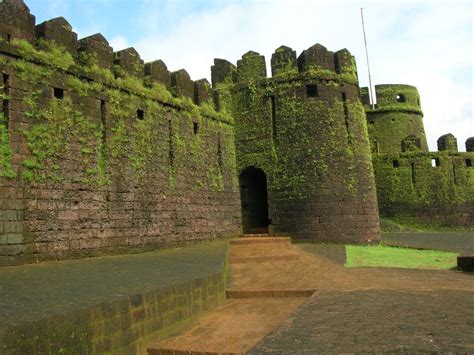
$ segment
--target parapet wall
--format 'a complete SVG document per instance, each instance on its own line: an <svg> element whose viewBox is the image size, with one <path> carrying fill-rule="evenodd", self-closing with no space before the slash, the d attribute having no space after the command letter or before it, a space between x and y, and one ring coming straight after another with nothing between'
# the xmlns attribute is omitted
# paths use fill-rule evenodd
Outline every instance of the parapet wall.
<svg viewBox="0 0 474 355"><path fill-rule="evenodd" d="M238 234L241 230L240 203L235 164L234 128L230 116L214 111L212 90L206 81L193 82L184 70L170 74L162 61L145 64L133 48L114 53L105 38L99 34L76 41L77 37L64 18L54 19L34 27L34 18L22 1L6 0L0 4L0 62L2 106L0 125L0 263L4 265L58 258L129 252Z"/></svg>
<svg viewBox="0 0 474 355"><path fill-rule="evenodd" d="M474 152L460 153L453 151L441 151L439 152L374 155L373 159L378 195L380 213L385 216L395 217L399 216L432 225L474 227Z"/></svg>

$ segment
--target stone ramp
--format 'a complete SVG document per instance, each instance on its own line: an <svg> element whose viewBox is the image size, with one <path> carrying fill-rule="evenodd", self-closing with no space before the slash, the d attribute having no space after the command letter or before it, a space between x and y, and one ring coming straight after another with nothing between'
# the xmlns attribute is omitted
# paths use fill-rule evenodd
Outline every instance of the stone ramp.
<svg viewBox="0 0 474 355"><path fill-rule="evenodd" d="M251 237L245 237L231 242L232 247L230 251L229 262L232 264L242 263L269 262L288 260L295 260L300 257L300 253L294 248L292 248L290 238Z"/></svg>
<svg viewBox="0 0 474 355"><path fill-rule="evenodd" d="M148 350L149 355L176 354L240 354L245 353L251 349L266 335L291 315L305 300L304 298L295 298L291 299L251 299L229 300L222 306L202 317L191 328L181 335L158 344Z"/></svg>
<svg viewBox="0 0 474 355"><path fill-rule="evenodd" d="M272 238L260 235L256 236L252 235L239 238L230 242L231 246L229 255L231 279L231 285L226 291L227 300L224 305L202 317L189 329L182 334L174 338L158 342L148 349L149 354L238 354L245 353L253 348L258 342L286 319L315 292L314 288L305 287L299 283L288 282L288 278L285 278L285 284L268 284L268 276L260 273L262 265L273 267L276 272L272 273L273 278L278 278L278 271L288 268L288 263L301 263L302 252L292 245L290 238ZM247 267L252 276L252 283L240 282L239 277L247 276L237 271L243 267ZM290 268L293 280L298 278L294 271Z"/></svg>

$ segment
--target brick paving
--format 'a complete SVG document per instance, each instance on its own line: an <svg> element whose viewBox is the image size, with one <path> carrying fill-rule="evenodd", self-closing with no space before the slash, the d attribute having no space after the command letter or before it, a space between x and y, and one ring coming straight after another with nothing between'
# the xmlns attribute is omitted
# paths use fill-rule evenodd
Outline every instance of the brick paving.
<svg viewBox="0 0 474 355"><path fill-rule="evenodd" d="M415 248L433 249L438 250L452 251L464 254L469 254L474 255L474 231L470 232L400 232L382 233L382 239L385 244L389 245L410 247Z"/></svg>
<svg viewBox="0 0 474 355"><path fill-rule="evenodd" d="M434 353L444 352L465 353L474 353L474 293L465 291L441 291L431 292L373 290L346 292L334 291L317 294L294 314L289 321L265 337L250 353L254 354L265 353L315 353L313 354L402 352L415 353L425 352Z"/></svg>

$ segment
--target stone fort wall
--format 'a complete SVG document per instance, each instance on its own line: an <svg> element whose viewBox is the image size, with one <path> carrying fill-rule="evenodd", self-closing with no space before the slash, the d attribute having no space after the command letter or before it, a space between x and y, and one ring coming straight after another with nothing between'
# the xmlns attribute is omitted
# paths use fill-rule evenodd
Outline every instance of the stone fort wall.
<svg viewBox="0 0 474 355"><path fill-rule="evenodd" d="M407 218L424 223L445 226L474 226L474 136L466 140L466 152L458 152L458 144L456 138L451 134L442 135L438 140L438 152L429 152L425 135L419 94L416 88L408 85L376 85L375 90L378 104L373 108L369 105L368 88L362 88L362 99L367 110L368 130L370 136L380 212L383 216Z"/></svg>
<svg viewBox="0 0 474 355"><path fill-rule="evenodd" d="M35 19L22 1L7 0L0 3L0 91L2 105L0 119L0 264L6 265L50 259L148 250L152 248L239 234L241 230L241 210L235 162L234 128L231 116L215 111L212 89L206 80L192 82L185 70L170 73L162 61L144 64L134 48L114 53L104 37L98 34L79 40L65 19L59 17L35 26Z"/></svg>
<svg viewBox="0 0 474 355"><path fill-rule="evenodd" d="M271 58L272 76L267 76L264 57L250 50L235 64L218 58L211 69L212 85L204 79L192 81L185 69L170 72L161 60L145 64L133 47L115 53L101 33L79 40L66 19L56 18L38 25L22 0L4 0L0 5L0 92L2 104L0 114L0 266L45 260L148 250L154 248L239 234L249 218L242 177L250 171L262 172L268 191L268 215L264 227L272 233L290 235L298 239L327 242L371 242L379 239L379 209L385 216L409 216L440 224L473 226L474 194L473 137L466 142L467 152L459 154L454 136L446 135L439 139L439 152L428 152L417 88L406 85L380 85L376 87L377 107L369 107L367 89L359 89L355 59L346 49L333 53L318 43L297 55L290 47L280 46Z"/></svg>

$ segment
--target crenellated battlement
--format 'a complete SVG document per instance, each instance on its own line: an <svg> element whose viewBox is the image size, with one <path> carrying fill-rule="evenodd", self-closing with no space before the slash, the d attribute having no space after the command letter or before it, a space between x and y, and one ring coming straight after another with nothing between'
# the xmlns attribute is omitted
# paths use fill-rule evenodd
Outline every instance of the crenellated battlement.
<svg viewBox="0 0 474 355"><path fill-rule="evenodd" d="M194 82L190 77L186 70L182 69L171 73L163 61L159 60L148 63L144 63L139 54L134 48L129 48L115 52L105 37L99 33L79 39L67 20L62 17L55 18L44 22L36 26L34 17L22 0L6 0L0 3L0 38L1 50L5 55L21 56L16 45L26 40L40 50L48 50L46 43L52 43L56 46L69 52L77 65L96 66L110 71L115 78L122 79L128 76L134 77L142 82L143 86L151 86L154 82L164 85L174 96L188 98L197 105L204 102L212 101L215 96L212 92L212 89L201 80ZM79 70L80 74L89 76L95 80L102 80L89 70L86 74L83 70ZM74 71L74 67L67 69Z"/></svg>
<svg viewBox="0 0 474 355"><path fill-rule="evenodd" d="M259 83L264 84L269 81L273 80L280 81L289 81L301 79L305 80L309 78L329 81L346 82L350 84L358 84L357 70L354 58L346 48L335 52L328 51L325 47L320 44L316 44L301 53L299 57L296 56L296 52L289 47L283 45L276 49L271 58L271 77L267 76L265 57L254 51L250 51L244 54L241 59L237 61L237 66L223 59L215 59L215 62L211 69L213 87L220 83L231 83L243 85L251 83Z"/></svg>
<svg viewBox="0 0 474 355"><path fill-rule="evenodd" d="M457 140L455 136L453 134L449 133L448 134L442 135L437 141L438 152L439 151L444 151L457 152L458 150Z"/></svg>
<svg viewBox="0 0 474 355"><path fill-rule="evenodd" d="M466 140L465 144L466 150L468 152L474 152L474 137L470 137Z"/></svg>
<svg viewBox="0 0 474 355"><path fill-rule="evenodd" d="M74 56L77 56L78 41L78 37L76 33L72 31L72 27L67 20L62 17L58 17L44 22L36 26L36 35L38 39L44 39L49 41L53 41L63 47Z"/></svg>
<svg viewBox="0 0 474 355"><path fill-rule="evenodd" d="M23 39L33 43L36 40L35 27L35 17L31 14L29 9L22 0L4 0L0 5L0 38L5 42L9 43L14 39Z"/></svg>
<svg viewBox="0 0 474 355"><path fill-rule="evenodd" d="M115 72L116 76L119 77L125 72L126 74L134 76L140 79L143 79L145 74L144 65L144 61L140 57L139 53L133 48L128 48L114 53L114 64L120 67Z"/></svg>
<svg viewBox="0 0 474 355"><path fill-rule="evenodd" d="M383 84L375 86L375 92L376 102L374 110L370 105L369 92L367 87L361 88L361 99L368 111L401 111L417 113L423 115L420 102L420 97L417 88L413 86L401 84Z"/></svg>

